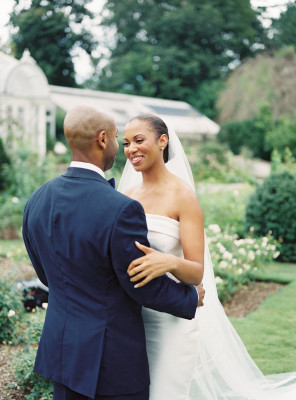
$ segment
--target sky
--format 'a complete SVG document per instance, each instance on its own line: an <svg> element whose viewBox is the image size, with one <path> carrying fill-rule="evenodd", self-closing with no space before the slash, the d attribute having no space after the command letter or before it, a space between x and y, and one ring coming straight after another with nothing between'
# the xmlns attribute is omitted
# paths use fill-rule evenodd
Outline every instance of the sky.
<svg viewBox="0 0 296 400"><path fill-rule="evenodd" d="M0 47L4 45L9 39L9 30L6 25L9 21L9 15L13 8L15 1L13 0L0 0ZM77 80L81 82L89 76L92 70L90 65L89 58L84 51L79 49L75 51L74 63L77 76ZM269 7L265 17L278 17L282 11L285 11L286 5L290 0L251 0L252 7L263 6ZM89 6L90 10L97 14L97 18L92 22L93 28L91 29L95 37L100 41L102 41L104 34L103 30L98 26L100 19L100 13L105 0L93 0ZM107 50L99 47L98 52L106 52ZM30 4L30 0L21 0L25 3ZM263 24L268 25L268 18Z"/></svg>

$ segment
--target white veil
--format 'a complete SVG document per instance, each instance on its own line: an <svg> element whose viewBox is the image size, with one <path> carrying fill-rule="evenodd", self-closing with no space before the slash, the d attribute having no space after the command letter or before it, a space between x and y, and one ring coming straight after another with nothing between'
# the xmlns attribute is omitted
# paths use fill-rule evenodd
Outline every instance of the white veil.
<svg viewBox="0 0 296 400"><path fill-rule="evenodd" d="M192 375L192 381L190 395L191 400L289 400L296 400L296 373L281 374L264 377L262 373L251 358L239 336L228 319L218 298L212 264L207 242L205 239L204 275L203 282L206 292L204 306L199 309L194 323L199 332L199 342L196 350L196 365ZM188 161L178 137L173 129L169 126L169 160L166 165L169 171L186 181L195 190L193 175ZM127 161L119 184L118 191L125 192L131 187L141 183L142 179L141 173L135 171L131 163Z"/></svg>

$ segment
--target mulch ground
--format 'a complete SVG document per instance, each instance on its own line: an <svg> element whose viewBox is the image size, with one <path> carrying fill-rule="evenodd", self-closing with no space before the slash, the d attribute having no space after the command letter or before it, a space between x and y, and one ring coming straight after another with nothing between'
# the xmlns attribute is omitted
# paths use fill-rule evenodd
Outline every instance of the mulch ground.
<svg viewBox="0 0 296 400"><path fill-rule="evenodd" d="M267 296L275 294L286 285L278 283L272 282L253 282L248 286L236 292L233 296L231 300L223 303L223 306L227 315L230 317L239 318L243 318L250 313L256 310L260 304L264 301Z"/></svg>
<svg viewBox="0 0 296 400"><path fill-rule="evenodd" d="M264 300L267 296L272 295L281 289L285 285L272 282L254 282L249 286L240 290L233 296L231 300L223 303L226 314L230 317L243 318L250 313L258 308L258 307ZM15 379L9 367L10 365L10 360L12 360L18 350L17 348L10 346L6 346L0 345L0 400L25 400L25 397L22 391L16 387Z"/></svg>

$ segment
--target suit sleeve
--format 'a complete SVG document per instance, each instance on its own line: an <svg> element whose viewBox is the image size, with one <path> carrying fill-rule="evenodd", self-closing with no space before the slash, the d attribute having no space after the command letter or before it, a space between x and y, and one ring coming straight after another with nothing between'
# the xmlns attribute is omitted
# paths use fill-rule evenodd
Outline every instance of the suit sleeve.
<svg viewBox="0 0 296 400"><path fill-rule="evenodd" d="M137 302L146 307L159 311L165 312L181 318L190 319L194 318L198 301L198 296L196 290L193 286L189 286L176 282L164 275L151 281L146 285L140 288L134 288L134 284L130 280L127 270L130 263L135 259L144 256L142 252L135 247L135 240L149 247L147 236L147 228L145 215L142 207L138 202L133 201L123 208L115 223L111 238L110 249L113 267L121 285L125 292Z"/></svg>
<svg viewBox="0 0 296 400"><path fill-rule="evenodd" d="M46 286L48 286L48 284L46 276L43 268L39 259L37 251L33 243L30 239L30 235L28 227L29 207L28 202L27 204L24 211L23 220L22 232L24 243L30 259L40 281Z"/></svg>

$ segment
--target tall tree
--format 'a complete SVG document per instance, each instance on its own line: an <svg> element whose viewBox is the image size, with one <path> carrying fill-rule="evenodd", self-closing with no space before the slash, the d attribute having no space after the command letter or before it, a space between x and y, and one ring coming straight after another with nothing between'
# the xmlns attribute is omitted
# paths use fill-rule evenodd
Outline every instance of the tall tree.
<svg viewBox="0 0 296 400"><path fill-rule="evenodd" d="M74 48L78 46L85 50L89 55L95 47L96 43L90 32L85 29L81 23L85 17L92 18L93 14L85 7L91 0L32 0L30 9L20 8L20 0L16 0L17 5L12 12L10 22L13 27L17 28L12 37L13 50L17 58L21 57L25 49L29 49L32 56L37 62L47 76L50 84L69 86L76 86L74 65L71 54Z"/></svg>
<svg viewBox="0 0 296 400"><path fill-rule="evenodd" d="M282 12L279 18L274 20L272 26L275 30L274 39L275 44L277 47L288 46L292 46L296 49L296 2L294 1L289 3L288 3L286 11Z"/></svg>
<svg viewBox="0 0 296 400"><path fill-rule="evenodd" d="M247 0L128 0L107 0L105 7L106 16L104 21L105 25L116 28L115 41L111 49L111 56L108 63L102 71L99 81L99 89L108 90L190 101L192 104L200 97L199 88L202 82L209 81L208 88L219 87L216 82L228 72L232 66L239 63L245 58L253 55L257 44L262 43L264 36L264 31L254 11Z"/></svg>

